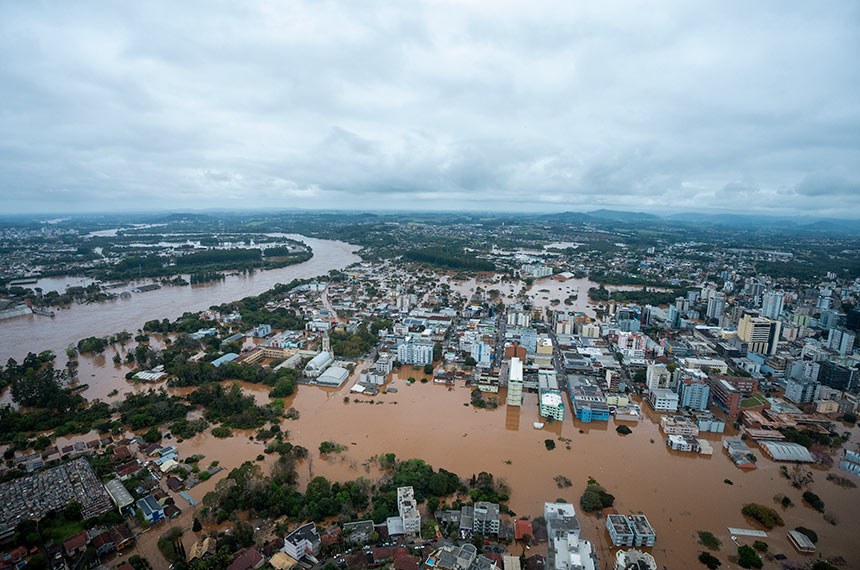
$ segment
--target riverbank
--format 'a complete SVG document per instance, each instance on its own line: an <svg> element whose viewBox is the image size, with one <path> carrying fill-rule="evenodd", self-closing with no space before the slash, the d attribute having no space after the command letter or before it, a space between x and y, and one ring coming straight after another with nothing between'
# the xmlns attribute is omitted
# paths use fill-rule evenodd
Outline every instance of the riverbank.
<svg viewBox="0 0 860 570"><path fill-rule="evenodd" d="M173 319L187 311L200 311L215 305L262 293L278 283L288 283L293 280L323 276L332 270L340 270L362 259L355 253L360 247L344 242L311 238L295 234L284 234L284 237L304 241L313 251L313 257L308 261L286 267L240 275L229 275L224 280L190 287L168 287L102 303L71 306L67 309L58 310L55 318L51 319L28 315L0 322L0 360L5 362L8 358L23 359L28 352L51 350L60 357L64 354L65 348L83 338L91 336L108 336L124 330L131 332L138 330L146 321L154 319Z"/></svg>

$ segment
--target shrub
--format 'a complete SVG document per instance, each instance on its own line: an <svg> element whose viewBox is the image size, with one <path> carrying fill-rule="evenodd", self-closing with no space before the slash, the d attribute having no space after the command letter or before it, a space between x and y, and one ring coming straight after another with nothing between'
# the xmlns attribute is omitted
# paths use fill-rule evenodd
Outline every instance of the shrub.
<svg viewBox="0 0 860 570"><path fill-rule="evenodd" d="M584 511L591 512L610 507L614 504L614 496L609 493L593 479L589 479L589 483L580 499L580 504Z"/></svg>
<svg viewBox="0 0 860 570"><path fill-rule="evenodd" d="M628 426L624 425L620 425L616 427L616 432L622 435L627 435L632 433L632 431Z"/></svg>
<svg viewBox="0 0 860 570"><path fill-rule="evenodd" d="M547 450L551 450L555 449L556 445L554 441L551 439L546 439L544 442Z"/></svg>
<svg viewBox="0 0 860 570"><path fill-rule="evenodd" d="M767 552L768 550L768 544L762 541L758 540L757 540L753 543L753 547L756 551L761 552Z"/></svg>
<svg viewBox="0 0 860 570"><path fill-rule="evenodd" d="M763 562L754 549L747 545L743 545L738 548L738 557L739 555L738 564L743 568L748 568L746 569L754 568L759 569L763 567Z"/></svg>
<svg viewBox="0 0 860 570"><path fill-rule="evenodd" d="M232 436L232 433L230 429L224 426L218 426L211 430L212 435L217 438L227 438Z"/></svg>
<svg viewBox="0 0 860 570"><path fill-rule="evenodd" d="M720 550L721 542L715 535L710 532L706 531L698 531L699 542L707 548L715 551Z"/></svg>
<svg viewBox="0 0 860 570"><path fill-rule="evenodd" d="M708 552L704 551L699 554L698 560L703 564L710 570L716 570L721 564L720 560Z"/></svg>
<svg viewBox="0 0 860 570"><path fill-rule="evenodd" d="M767 529L771 529L777 526L783 526L784 523L781 517L775 510L760 504L750 503L743 506L742 510L742 514L757 521Z"/></svg>
<svg viewBox="0 0 860 570"><path fill-rule="evenodd" d="M805 501L812 507L819 512L824 512L825 507L824 503L818 495L810 491L805 491L802 496L804 501Z"/></svg>

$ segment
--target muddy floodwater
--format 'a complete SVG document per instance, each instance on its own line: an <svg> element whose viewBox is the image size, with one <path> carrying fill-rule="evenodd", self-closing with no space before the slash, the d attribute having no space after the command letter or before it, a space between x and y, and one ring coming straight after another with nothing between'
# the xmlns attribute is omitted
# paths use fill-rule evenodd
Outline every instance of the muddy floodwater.
<svg viewBox="0 0 860 570"><path fill-rule="evenodd" d="M755 450L759 469L745 473L734 467L718 441L726 435L707 434L716 448L712 457L673 452L666 447L653 415L638 424L623 422L634 430L630 436L617 435L614 422L581 425L570 418L534 430L533 422L538 421L537 394L526 394L522 408L500 406L497 410L480 410L462 405L469 400L469 388L405 382L395 377L392 383L400 392L371 398L353 394L345 404L349 383L338 390L303 386L286 402L300 411L299 420L282 422L292 442L309 448L310 458L299 463L300 485L319 475L335 480L378 477L379 471L367 465L367 458L391 451L401 458L417 457L466 477L485 470L506 481L511 489L510 508L519 515L541 516L543 502L560 498L576 504L589 476L595 478L616 497L615 506L620 513L645 513L657 532L657 542L653 552L662 568L698 568L697 530L709 530L723 541L720 559L736 552L726 527L759 528L739 512L745 503L756 502L777 508L787 525L768 532L771 553L785 553L790 559L801 559L786 539L786 531L802 525L817 531L819 552L827 556L843 556L851 568L860 568L860 548L856 540L860 489L844 489L826 480L826 471L813 468L815 481L811 486L839 521L836 527L826 522L821 514L803 504L800 491L792 488L779 473L779 466ZM204 465L216 460L229 469L262 453L264 445L250 440L251 432L239 432L229 440L217 440L207 433L180 444L183 455L205 453ZM603 568L613 552L602 519L582 514L583 534L597 547ZM322 460L317 450L324 439L347 445L347 452ZM225 471L190 492L198 501L225 475ZM784 511L772 499L778 492L789 496L796 505ZM243 388L265 402L268 387L242 384ZM558 474L569 478L574 485L560 489L554 479ZM557 446L552 452L546 450L544 439L555 439ZM849 445L855 448L860 438L855 428ZM422 375L407 368L402 377ZM741 543L751 544L753 539L739 537ZM275 459L267 456L265 465Z"/></svg>
<svg viewBox="0 0 860 570"><path fill-rule="evenodd" d="M103 303L75 304L66 309L57 309L55 318L34 315L0 321L0 363L11 357L21 360L30 351L52 350L61 356L67 346L89 336L108 336L124 330L135 332L148 320L168 318L172 319L187 311L200 311L215 305L262 293L278 283L288 283L294 279L308 278L323 275L333 269L341 269L361 260L355 253L357 247L343 242L310 238L291 234L270 234L301 240L313 249L313 257L308 261L282 268L241 275L228 275L224 281L192 286L170 286L144 293L133 293L130 299L117 299Z"/></svg>

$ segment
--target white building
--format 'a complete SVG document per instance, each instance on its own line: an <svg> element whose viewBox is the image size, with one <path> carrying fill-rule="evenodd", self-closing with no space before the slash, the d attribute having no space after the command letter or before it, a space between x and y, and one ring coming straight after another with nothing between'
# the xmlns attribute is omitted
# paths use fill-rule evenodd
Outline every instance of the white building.
<svg viewBox="0 0 860 570"><path fill-rule="evenodd" d="M414 496L414 491L412 486L398 487L397 492L397 501L399 514L403 522L404 532L406 534L420 535L421 525L421 519Z"/></svg>
<svg viewBox="0 0 860 570"><path fill-rule="evenodd" d="M573 505L568 503L545 503L544 510L548 535L547 558L547 568L554 570L596 570L598 562L597 556L592 545L589 541L580 538L580 526L576 518L575 511Z"/></svg>
<svg viewBox="0 0 860 570"><path fill-rule="evenodd" d="M412 337L407 337L397 348L398 359L401 363L421 366L433 363L433 352L434 346L432 342L415 339Z"/></svg>
<svg viewBox="0 0 860 570"><path fill-rule="evenodd" d="M678 394L669 389L661 388L657 388L649 391L649 395L648 400L654 410L660 412L676 412L678 409L679 398Z"/></svg>
<svg viewBox="0 0 860 570"><path fill-rule="evenodd" d="M827 348L838 352L840 356L844 356L852 352L855 341L855 334L853 331L843 328L833 328L828 331Z"/></svg>
<svg viewBox="0 0 860 570"><path fill-rule="evenodd" d="M305 377L315 378L321 375L333 362L333 357L331 353L327 351L322 351L313 358L311 360L306 366L304 372Z"/></svg>
<svg viewBox="0 0 860 570"><path fill-rule="evenodd" d="M648 390L663 389L670 389L674 387L672 376L665 365L649 362L647 366L646 379Z"/></svg>
<svg viewBox="0 0 860 570"><path fill-rule="evenodd" d="M507 405L518 406L522 406L523 372L523 363L518 357L510 358L507 400Z"/></svg>
<svg viewBox="0 0 860 570"><path fill-rule="evenodd" d="M763 294L761 316L775 320L779 318L783 310L785 292L779 291L770 291Z"/></svg>

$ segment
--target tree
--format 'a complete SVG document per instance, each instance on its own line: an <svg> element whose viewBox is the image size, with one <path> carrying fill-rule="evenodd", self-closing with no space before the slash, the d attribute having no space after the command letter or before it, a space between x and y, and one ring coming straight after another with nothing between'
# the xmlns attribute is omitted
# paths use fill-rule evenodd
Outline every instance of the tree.
<svg viewBox="0 0 860 570"><path fill-rule="evenodd" d="M432 364L426 364L423 369L424 373L424 374L428 375L433 373L434 369Z"/></svg>
<svg viewBox="0 0 860 570"><path fill-rule="evenodd" d="M743 545L738 548L738 557L739 555L738 564L743 568L748 568L746 569L754 568L759 569L763 567L763 563L761 559L754 549L747 545Z"/></svg>
<svg viewBox="0 0 860 570"><path fill-rule="evenodd" d="M160 430L155 427L151 427L144 435L144 440L149 443L154 443L160 441L162 438L162 434Z"/></svg>
<svg viewBox="0 0 860 570"><path fill-rule="evenodd" d="M704 551L699 554L698 560L703 564L710 570L716 570L721 564L720 560L708 552Z"/></svg>

